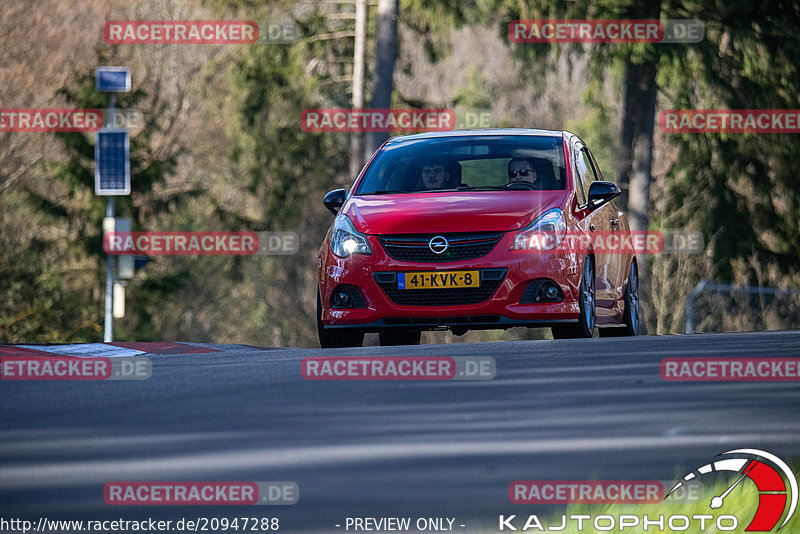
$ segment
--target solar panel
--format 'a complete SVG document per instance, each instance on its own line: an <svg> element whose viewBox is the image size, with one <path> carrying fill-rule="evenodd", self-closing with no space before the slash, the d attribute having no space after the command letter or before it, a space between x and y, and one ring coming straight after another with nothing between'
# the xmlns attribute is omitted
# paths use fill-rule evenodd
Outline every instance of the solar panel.
<svg viewBox="0 0 800 534"><path fill-rule="evenodd" d="M98 131L95 146L95 194L109 196L118 195L130 195L130 177L129 144L128 132L123 129L111 129L105 128Z"/></svg>

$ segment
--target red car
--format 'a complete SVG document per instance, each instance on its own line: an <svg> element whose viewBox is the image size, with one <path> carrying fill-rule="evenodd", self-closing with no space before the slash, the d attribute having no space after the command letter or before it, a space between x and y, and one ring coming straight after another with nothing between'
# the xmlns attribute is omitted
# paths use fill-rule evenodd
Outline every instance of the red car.
<svg viewBox="0 0 800 534"><path fill-rule="evenodd" d="M509 129L441 132L395 137L386 142L365 166L349 192L341 188L327 193L323 204L337 216L320 250L318 263L319 285L317 309L319 339L322 347L361 346L365 332L378 332L381 345L419 344L421 331L450 329L457 336L473 329L500 329L518 326L551 328L554 338L592 337L597 325L601 336L636 335L639 328L638 274L635 253L562 245L573 235L592 235L596 232L628 232L627 219L613 201L621 192L615 184L604 181L591 152L576 135L565 131Z"/></svg>

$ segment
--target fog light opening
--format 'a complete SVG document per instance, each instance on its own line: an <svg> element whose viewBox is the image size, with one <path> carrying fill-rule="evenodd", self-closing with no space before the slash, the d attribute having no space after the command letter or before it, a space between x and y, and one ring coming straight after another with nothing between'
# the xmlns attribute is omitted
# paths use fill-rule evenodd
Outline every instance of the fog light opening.
<svg viewBox="0 0 800 534"><path fill-rule="evenodd" d="M550 283L545 285L544 292L544 296L549 300L554 300L558 299L559 291L557 287L554 284Z"/></svg>
<svg viewBox="0 0 800 534"><path fill-rule="evenodd" d="M531 282L526 290L523 294L520 300L521 303L551 303L563 301L564 295L560 287L555 281L548 279L536 279Z"/></svg>
<svg viewBox="0 0 800 534"><path fill-rule="evenodd" d="M330 308L339 309L366 308L366 303L359 289L355 286L348 284L342 284L334 288L330 298Z"/></svg>
<svg viewBox="0 0 800 534"><path fill-rule="evenodd" d="M353 305L353 301L348 291L344 288L337 288L333 293L331 297L331 306L335 308L351 308Z"/></svg>

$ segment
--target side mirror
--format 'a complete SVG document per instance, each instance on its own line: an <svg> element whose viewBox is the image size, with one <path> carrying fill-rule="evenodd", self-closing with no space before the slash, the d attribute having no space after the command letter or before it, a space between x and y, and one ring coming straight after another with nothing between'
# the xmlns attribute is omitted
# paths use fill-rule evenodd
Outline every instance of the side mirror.
<svg viewBox="0 0 800 534"><path fill-rule="evenodd" d="M605 181L595 181L590 184L588 195L588 208L592 210L596 209L620 195L621 191L617 185L611 182Z"/></svg>
<svg viewBox="0 0 800 534"><path fill-rule="evenodd" d="M344 204L347 194L347 189L337 189L329 192L325 195L323 202L324 206L331 211L334 215L338 215L338 209Z"/></svg>

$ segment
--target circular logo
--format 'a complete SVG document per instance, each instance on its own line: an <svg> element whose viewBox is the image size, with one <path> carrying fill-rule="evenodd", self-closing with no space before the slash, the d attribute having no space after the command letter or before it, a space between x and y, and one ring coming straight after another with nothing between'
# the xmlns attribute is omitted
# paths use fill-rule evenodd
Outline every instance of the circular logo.
<svg viewBox="0 0 800 534"><path fill-rule="evenodd" d="M687 482L696 480L705 475L732 472L736 480L721 494L712 498L709 505L711 509L718 509L723 506L725 498L746 478L755 483L758 502L755 515L745 530L747 532L763 532L772 531L786 510L788 501L788 510L778 530L785 526L796 510L798 503L798 488L796 478L788 465L776 456L766 451L755 449L736 449L722 453L716 456L740 455L746 458L726 458L705 465L688 474L669 491L665 498Z"/></svg>
<svg viewBox="0 0 800 534"><path fill-rule="evenodd" d="M436 254L442 254L448 249L449 245L449 241L443 236L435 236L429 241L428 246L431 251Z"/></svg>

